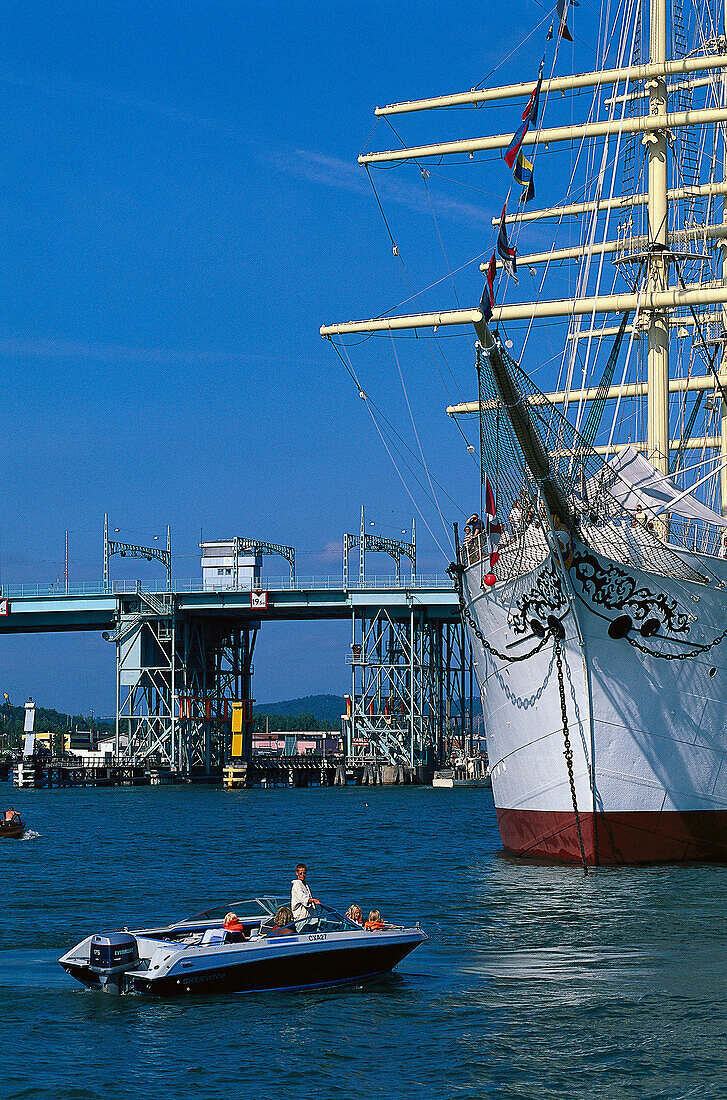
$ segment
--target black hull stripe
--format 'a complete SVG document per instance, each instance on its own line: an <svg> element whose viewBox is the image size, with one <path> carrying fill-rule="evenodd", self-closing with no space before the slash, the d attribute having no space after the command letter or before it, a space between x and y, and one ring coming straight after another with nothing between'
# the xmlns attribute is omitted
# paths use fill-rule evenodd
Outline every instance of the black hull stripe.
<svg viewBox="0 0 727 1100"><path fill-rule="evenodd" d="M186 992L203 993L248 992L281 992L321 988L370 980L391 970L417 946L416 942L410 943L314 953L248 962L196 974L186 970L163 978L149 978L142 974L129 977L125 991L164 996L175 996ZM98 976L86 967L66 964L67 972L83 984L96 989L100 988Z"/></svg>

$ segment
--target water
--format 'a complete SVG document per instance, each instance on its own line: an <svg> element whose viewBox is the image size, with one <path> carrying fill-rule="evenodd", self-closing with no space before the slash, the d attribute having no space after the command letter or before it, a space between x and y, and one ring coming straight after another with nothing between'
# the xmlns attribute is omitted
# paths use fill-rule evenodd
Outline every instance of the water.
<svg viewBox="0 0 727 1100"><path fill-rule="evenodd" d="M201 787L17 792L2 786L0 802L18 808L36 833L28 841L0 841L2 917L0 924L0 1059L3 1100L143 1098L352 1098L419 1098L724 1097L727 1035L727 867L699 866L599 869L585 878L580 870L522 863L501 855L490 792L403 788L227 791ZM299 860L307 861L313 893L336 906L380 907L385 917L419 918L431 938L385 980L331 992L197 997L168 1001L87 993L57 966L57 956L93 930L183 916L211 903L270 889L284 894Z"/></svg>

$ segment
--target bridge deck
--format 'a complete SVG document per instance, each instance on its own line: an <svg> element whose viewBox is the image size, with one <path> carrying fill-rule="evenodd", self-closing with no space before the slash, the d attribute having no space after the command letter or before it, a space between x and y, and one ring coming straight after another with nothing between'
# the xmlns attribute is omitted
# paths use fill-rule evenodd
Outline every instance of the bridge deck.
<svg viewBox="0 0 727 1100"><path fill-rule="evenodd" d="M449 576L408 577L406 583L397 586L391 577L373 578L363 587L342 588L340 577L301 579L296 582L263 579L264 590L267 594L267 608L252 607L250 589L203 592L199 582L176 583L171 594L176 612L193 616L234 618L242 622L330 619L347 619L355 609L385 608L394 618L408 616L410 609L422 609L429 617L451 622L459 618L457 600ZM39 585L5 586L0 595L0 634L92 630L111 630L116 626L117 615L146 593L159 597L169 592L163 586L117 581L109 592L100 585L77 585L61 592ZM144 609L153 614L151 606Z"/></svg>

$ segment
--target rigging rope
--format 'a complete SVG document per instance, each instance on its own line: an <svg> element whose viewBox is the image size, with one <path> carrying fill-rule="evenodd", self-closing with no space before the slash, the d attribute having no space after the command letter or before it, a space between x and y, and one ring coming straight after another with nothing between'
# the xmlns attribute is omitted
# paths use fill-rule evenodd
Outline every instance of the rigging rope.
<svg viewBox="0 0 727 1100"><path fill-rule="evenodd" d="M598 386L596 396L592 403L581 434L590 447L594 445L600 423L607 400L606 394L611 385L630 312L628 310L623 316L616 338Z"/></svg>
<svg viewBox="0 0 727 1100"><path fill-rule="evenodd" d="M415 438L418 446L422 464L428 479L434 502L438 512L447 537L449 539L449 530L442 513L426 460L424 454L419 436L404 379L393 335L390 331L392 348L396 363Z"/></svg>
<svg viewBox="0 0 727 1100"><path fill-rule="evenodd" d="M406 492L425 526L441 553L446 558L446 552L437 538L407 484L397 464L372 408L372 403L358 381L352 367L349 369L337 345L330 339L332 344L358 389L359 395L364 401L370 416L388 455L399 477ZM426 493L423 486L415 478L422 489ZM436 504L436 498L431 502ZM343 350L346 351L345 344Z"/></svg>
<svg viewBox="0 0 727 1100"><path fill-rule="evenodd" d="M676 474L680 463L686 450L686 441L691 438L698 413L703 399L704 391L698 391L689 419L680 439L679 446L671 463L669 469L670 476Z"/></svg>

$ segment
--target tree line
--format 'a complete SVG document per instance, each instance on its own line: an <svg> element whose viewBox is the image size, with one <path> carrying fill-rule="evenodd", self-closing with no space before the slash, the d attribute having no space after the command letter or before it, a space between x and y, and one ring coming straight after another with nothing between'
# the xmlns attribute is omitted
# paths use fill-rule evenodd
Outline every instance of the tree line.
<svg viewBox="0 0 727 1100"><path fill-rule="evenodd" d="M309 713L297 715L257 714L253 715L253 731L257 733L264 733L268 728L270 732L309 731L327 732L339 730L339 726L334 726L329 720L321 720Z"/></svg>

